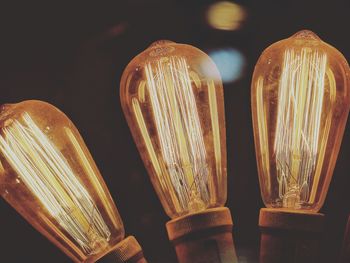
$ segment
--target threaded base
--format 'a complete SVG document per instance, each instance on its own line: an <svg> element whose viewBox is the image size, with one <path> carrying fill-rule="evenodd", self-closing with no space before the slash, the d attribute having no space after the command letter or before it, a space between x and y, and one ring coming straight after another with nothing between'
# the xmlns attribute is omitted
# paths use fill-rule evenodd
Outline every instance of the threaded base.
<svg viewBox="0 0 350 263"><path fill-rule="evenodd" d="M230 212L228 208L223 207L221 208L207 209L207 210L194 214L185 216L169 221L166 225L168 233L169 239L174 245L177 255L179 263L204 263L208 262L213 263L238 263L232 235L233 224Z"/></svg>
<svg viewBox="0 0 350 263"><path fill-rule="evenodd" d="M264 208L260 210L259 224L261 231L260 256L260 263L311 263L316 262L316 258L318 253L318 247L321 234L323 230L324 220L324 215L319 213L308 213L294 212L275 209Z"/></svg>

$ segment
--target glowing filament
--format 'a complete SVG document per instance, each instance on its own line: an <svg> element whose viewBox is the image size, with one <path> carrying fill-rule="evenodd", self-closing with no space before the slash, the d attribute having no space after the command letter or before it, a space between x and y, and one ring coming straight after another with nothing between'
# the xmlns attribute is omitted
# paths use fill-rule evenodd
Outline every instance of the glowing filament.
<svg viewBox="0 0 350 263"><path fill-rule="evenodd" d="M291 49L285 51L281 79L279 85L277 122L275 142L274 146L276 154L276 158L279 189L279 195L282 201L284 207L299 208L301 203L309 201L310 196L310 190L312 183L312 175L315 170L318 153L318 149L321 125L321 118L323 102L325 90L325 82L327 59L326 54L311 50L306 47L298 51Z"/></svg>
<svg viewBox="0 0 350 263"><path fill-rule="evenodd" d="M146 73L148 91L155 121L162 155L171 181L179 200L180 210L184 209L194 211L205 209L209 200L208 185L208 177L209 173L207 165L205 145L200 120L198 115L196 102L186 60L180 57L170 57L158 61L153 68L151 64L147 64L145 69ZM161 179L162 182L167 179ZM143 127L142 123L138 124Z"/></svg>
<svg viewBox="0 0 350 263"><path fill-rule="evenodd" d="M3 134L0 138L0 148L9 163L29 190L34 194L42 205L59 224L82 248L88 254L98 253L100 249L106 246L111 234L92 198L76 176L67 161L61 153L50 141L34 122L27 112L22 115L23 123L15 120L8 126L3 128Z"/></svg>

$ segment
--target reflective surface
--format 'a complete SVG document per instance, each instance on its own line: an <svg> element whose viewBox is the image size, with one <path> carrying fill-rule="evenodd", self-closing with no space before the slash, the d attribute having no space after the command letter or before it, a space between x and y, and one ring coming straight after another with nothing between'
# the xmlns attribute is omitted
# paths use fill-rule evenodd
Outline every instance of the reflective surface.
<svg viewBox="0 0 350 263"><path fill-rule="evenodd" d="M0 118L0 187L1 195L28 221L38 230L58 246L69 256L77 262L92 262L104 254L124 237L124 232L122 222L101 176L92 158L76 128L64 114L49 104L38 101L26 101L21 103L2 106Z"/></svg>
<svg viewBox="0 0 350 263"><path fill-rule="evenodd" d="M124 71L121 82L121 102L135 141L150 175L153 184L167 213L171 217L176 217L190 213L194 213L210 207L223 206L226 200L226 154L224 112L223 105L223 90L220 76L216 67L209 57L201 51L189 45L179 44L168 41L160 41L153 44L146 50L132 60Z"/></svg>
<svg viewBox="0 0 350 263"><path fill-rule="evenodd" d="M318 211L323 204L333 172L342 138L350 105L350 76L348 64L343 56L334 48L323 42L313 32L304 30L299 32L291 37L276 43L265 50L256 65L252 82L252 105L254 130L256 150L262 196L266 206L289 209Z"/></svg>

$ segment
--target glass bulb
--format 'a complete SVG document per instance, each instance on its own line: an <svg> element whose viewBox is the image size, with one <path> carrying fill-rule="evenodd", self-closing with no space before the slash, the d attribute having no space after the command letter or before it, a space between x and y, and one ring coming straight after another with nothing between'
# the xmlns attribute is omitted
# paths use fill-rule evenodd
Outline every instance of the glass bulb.
<svg viewBox="0 0 350 263"><path fill-rule="evenodd" d="M122 77L120 90L122 107L136 143L155 189L167 214L172 218L201 211L208 208L223 206L226 200L226 162L225 127L223 89L220 75L213 61L204 53L193 46L166 41L158 41L133 59L126 68Z"/></svg>
<svg viewBox="0 0 350 263"><path fill-rule="evenodd" d="M60 111L50 104L38 101L26 101L21 103L2 106L0 116L0 193L8 203L12 206L31 224L76 262L93 262L105 254L124 237L123 225L115 205L103 180L94 162L79 133L71 121Z"/></svg>
<svg viewBox="0 0 350 263"><path fill-rule="evenodd" d="M266 206L296 210L306 210L317 212L323 205L335 165L345 127L350 105L350 82L349 67L345 59L339 51L321 40L312 32L304 30L297 33L291 37L273 44L264 51L256 65L252 82L252 108L255 142L257 160L262 197Z"/></svg>

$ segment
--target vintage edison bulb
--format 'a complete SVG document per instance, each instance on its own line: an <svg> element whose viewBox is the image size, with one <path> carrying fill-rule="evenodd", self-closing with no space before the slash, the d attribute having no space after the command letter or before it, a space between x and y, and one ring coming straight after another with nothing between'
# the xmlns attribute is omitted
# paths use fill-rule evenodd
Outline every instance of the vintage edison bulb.
<svg viewBox="0 0 350 263"><path fill-rule="evenodd" d="M252 108L256 153L262 197L266 206L286 209L316 212L320 209L324 202L331 179L344 132L350 104L350 82L349 67L345 59L339 51L321 40L312 32L304 30L297 33L291 37L273 44L264 51L256 65L252 82Z"/></svg>
<svg viewBox="0 0 350 263"><path fill-rule="evenodd" d="M103 180L95 164L78 131L73 124L63 113L53 106L47 103L38 101L27 101L16 104L10 104L2 106L0 116L0 191L5 200L13 207L31 224L76 262L93 262L105 254L124 237L123 225L115 205Z"/></svg>
<svg viewBox="0 0 350 263"><path fill-rule="evenodd" d="M136 143L155 189L167 214L172 218L201 211L210 208L223 206L226 200L226 156L223 90L220 75L213 61L204 53L193 46L166 41L159 41L154 43L130 62L123 73L120 90L122 107Z"/></svg>

